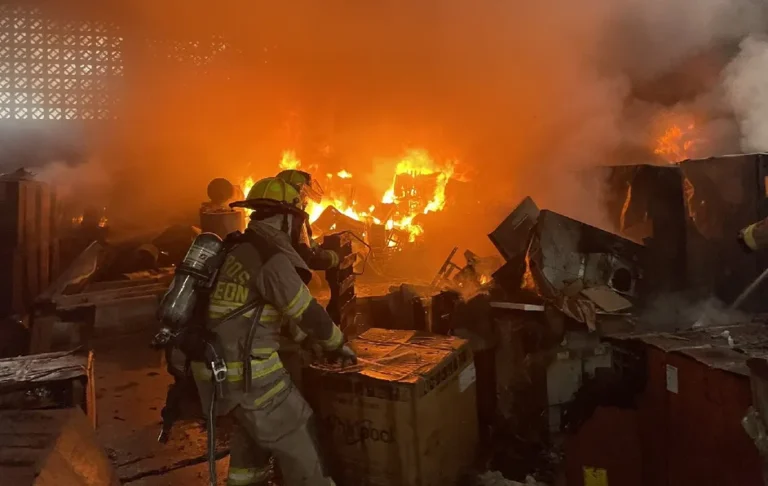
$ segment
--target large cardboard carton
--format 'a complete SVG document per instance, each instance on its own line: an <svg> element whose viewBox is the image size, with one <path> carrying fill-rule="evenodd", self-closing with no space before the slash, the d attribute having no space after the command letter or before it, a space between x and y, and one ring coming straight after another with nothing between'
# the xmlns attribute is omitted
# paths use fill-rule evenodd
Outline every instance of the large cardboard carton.
<svg viewBox="0 0 768 486"><path fill-rule="evenodd" d="M434 486L455 484L461 472L473 462L478 439L475 381L476 371L468 342L461 339L414 331L370 329L350 343L359 356L359 364L345 368L316 365L309 370L307 385L316 414L327 467L339 486Z"/></svg>

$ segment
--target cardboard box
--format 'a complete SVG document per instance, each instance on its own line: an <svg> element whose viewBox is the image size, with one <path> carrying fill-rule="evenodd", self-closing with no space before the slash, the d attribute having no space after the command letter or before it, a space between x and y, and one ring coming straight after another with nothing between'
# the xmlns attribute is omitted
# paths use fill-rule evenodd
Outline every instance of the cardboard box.
<svg viewBox="0 0 768 486"><path fill-rule="evenodd" d="M327 466L338 486L433 486L454 484L463 470L472 464L478 440L476 392L476 370L467 340L415 331L370 329L351 342L359 357L359 365L344 368L315 365L310 369L307 384L317 418Z"/></svg>

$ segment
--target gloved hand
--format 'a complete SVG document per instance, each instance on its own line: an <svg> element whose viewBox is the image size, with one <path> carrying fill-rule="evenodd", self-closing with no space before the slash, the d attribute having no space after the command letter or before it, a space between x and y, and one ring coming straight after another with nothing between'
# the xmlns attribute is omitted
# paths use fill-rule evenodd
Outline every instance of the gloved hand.
<svg viewBox="0 0 768 486"><path fill-rule="evenodd" d="M353 349L346 343L345 343L335 350L329 351L325 351L325 355L328 360L333 363L341 362L342 368L348 364L354 365L357 364L357 356Z"/></svg>

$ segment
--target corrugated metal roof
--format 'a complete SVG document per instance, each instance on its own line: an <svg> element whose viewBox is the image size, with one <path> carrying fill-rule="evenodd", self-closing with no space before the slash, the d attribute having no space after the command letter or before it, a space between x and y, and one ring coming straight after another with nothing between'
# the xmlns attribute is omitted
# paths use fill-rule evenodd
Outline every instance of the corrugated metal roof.
<svg viewBox="0 0 768 486"><path fill-rule="evenodd" d="M629 333L606 336L604 339L618 341L639 341L669 353L678 353L684 355L713 368L748 376L749 372L745 362L750 358L768 358L768 323L756 321L754 322L725 326L711 327L674 333ZM728 342L730 336L733 346Z"/></svg>

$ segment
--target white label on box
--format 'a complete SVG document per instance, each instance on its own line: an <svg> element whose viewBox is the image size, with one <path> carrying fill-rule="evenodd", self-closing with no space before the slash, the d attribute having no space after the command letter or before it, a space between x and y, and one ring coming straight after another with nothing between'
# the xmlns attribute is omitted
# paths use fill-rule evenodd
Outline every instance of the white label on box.
<svg viewBox="0 0 768 486"><path fill-rule="evenodd" d="M476 381L476 370L475 363L471 362L464 370L460 372L459 377L459 384L460 392L464 392L468 388Z"/></svg>
<svg viewBox="0 0 768 486"><path fill-rule="evenodd" d="M668 391L673 393L678 394L679 390L678 381L678 369L675 367L670 365L666 365L666 386Z"/></svg>

